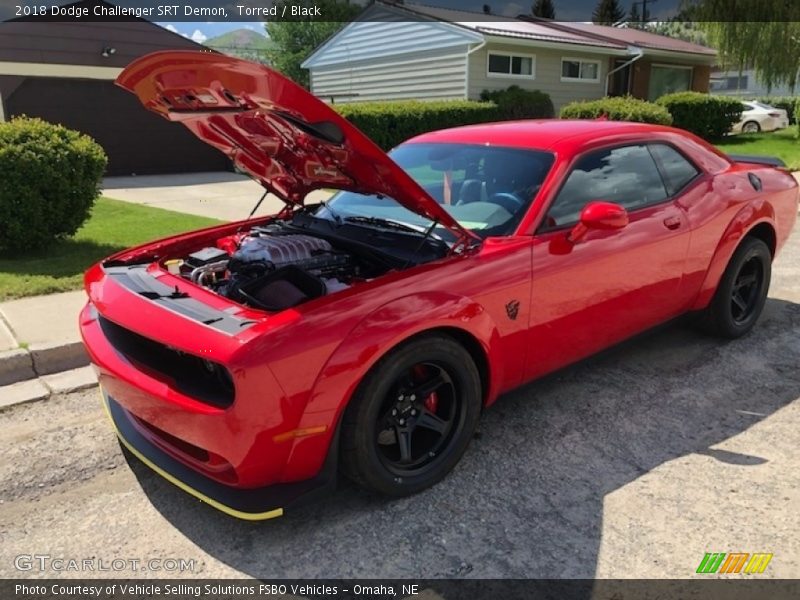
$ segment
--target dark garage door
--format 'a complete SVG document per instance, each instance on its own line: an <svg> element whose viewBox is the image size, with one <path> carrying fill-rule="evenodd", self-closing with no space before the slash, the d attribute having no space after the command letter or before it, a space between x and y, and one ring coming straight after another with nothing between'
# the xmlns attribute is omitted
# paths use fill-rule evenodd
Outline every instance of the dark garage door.
<svg viewBox="0 0 800 600"><path fill-rule="evenodd" d="M23 114L62 124L70 128L89 134L105 149L109 158L108 175L119 175L231 170L231 163L222 153L202 142L182 126L168 121L144 109L133 95L117 87L111 81L80 80L61 78L26 78L5 101L7 113L12 116Z"/></svg>

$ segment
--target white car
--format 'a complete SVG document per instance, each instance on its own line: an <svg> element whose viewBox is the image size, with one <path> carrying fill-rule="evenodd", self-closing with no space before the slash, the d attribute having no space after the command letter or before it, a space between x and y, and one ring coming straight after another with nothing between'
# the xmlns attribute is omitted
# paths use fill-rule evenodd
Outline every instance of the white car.
<svg viewBox="0 0 800 600"><path fill-rule="evenodd" d="M732 132L755 133L763 131L772 131L785 128L789 126L789 121L787 111L783 109L779 109L772 106L755 101L742 101L743 110L740 121L733 126Z"/></svg>

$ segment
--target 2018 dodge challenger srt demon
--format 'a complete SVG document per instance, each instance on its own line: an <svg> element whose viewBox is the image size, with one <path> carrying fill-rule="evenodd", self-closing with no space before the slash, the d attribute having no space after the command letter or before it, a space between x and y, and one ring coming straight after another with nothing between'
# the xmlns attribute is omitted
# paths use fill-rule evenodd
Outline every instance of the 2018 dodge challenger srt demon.
<svg viewBox="0 0 800 600"><path fill-rule="evenodd" d="M144 56L125 69L116 83L138 96L145 108L181 125L231 158L233 163L286 203L281 213L203 229L122 251L92 267L84 278L89 300L79 319L83 339L99 375L105 403L123 444L138 458L182 488L218 508L243 519L264 519L328 489L340 471L366 488L394 496L415 493L441 480L463 456L482 411L504 392L685 313L694 313L710 332L733 339L752 329L765 303L773 259L789 235L798 211L798 186L792 176L771 159L726 156L690 133L666 127L607 121L539 120L476 125L423 134L385 153L326 104L267 67L212 53L168 52ZM308 193L321 188L337 190L327 201L306 203Z"/></svg>

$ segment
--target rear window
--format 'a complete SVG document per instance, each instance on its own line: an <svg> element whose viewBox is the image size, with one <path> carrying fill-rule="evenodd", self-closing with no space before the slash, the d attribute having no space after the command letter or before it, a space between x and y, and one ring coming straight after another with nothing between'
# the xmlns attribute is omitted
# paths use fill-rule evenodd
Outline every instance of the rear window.
<svg viewBox="0 0 800 600"><path fill-rule="evenodd" d="M671 196L677 193L681 190L699 174L699 170L687 159L678 151L672 147L664 144L654 144L650 146L651 152L656 160L660 169L663 173L668 194Z"/></svg>

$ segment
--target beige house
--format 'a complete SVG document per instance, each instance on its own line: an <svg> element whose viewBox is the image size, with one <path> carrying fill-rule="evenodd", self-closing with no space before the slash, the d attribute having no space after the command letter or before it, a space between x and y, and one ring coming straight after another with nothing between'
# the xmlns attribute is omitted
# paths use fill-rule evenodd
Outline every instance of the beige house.
<svg viewBox="0 0 800 600"><path fill-rule="evenodd" d="M557 110L564 104L576 100L628 94L652 100L668 92L685 90L708 91L710 69L717 56L713 49L634 29L608 27L577 23L562 23L539 19L524 20L409 4L398 4L377 0L359 17L320 46L302 65L310 71L312 93L334 102L406 99L478 99L483 90L503 89L515 84L523 88L548 92Z"/></svg>

